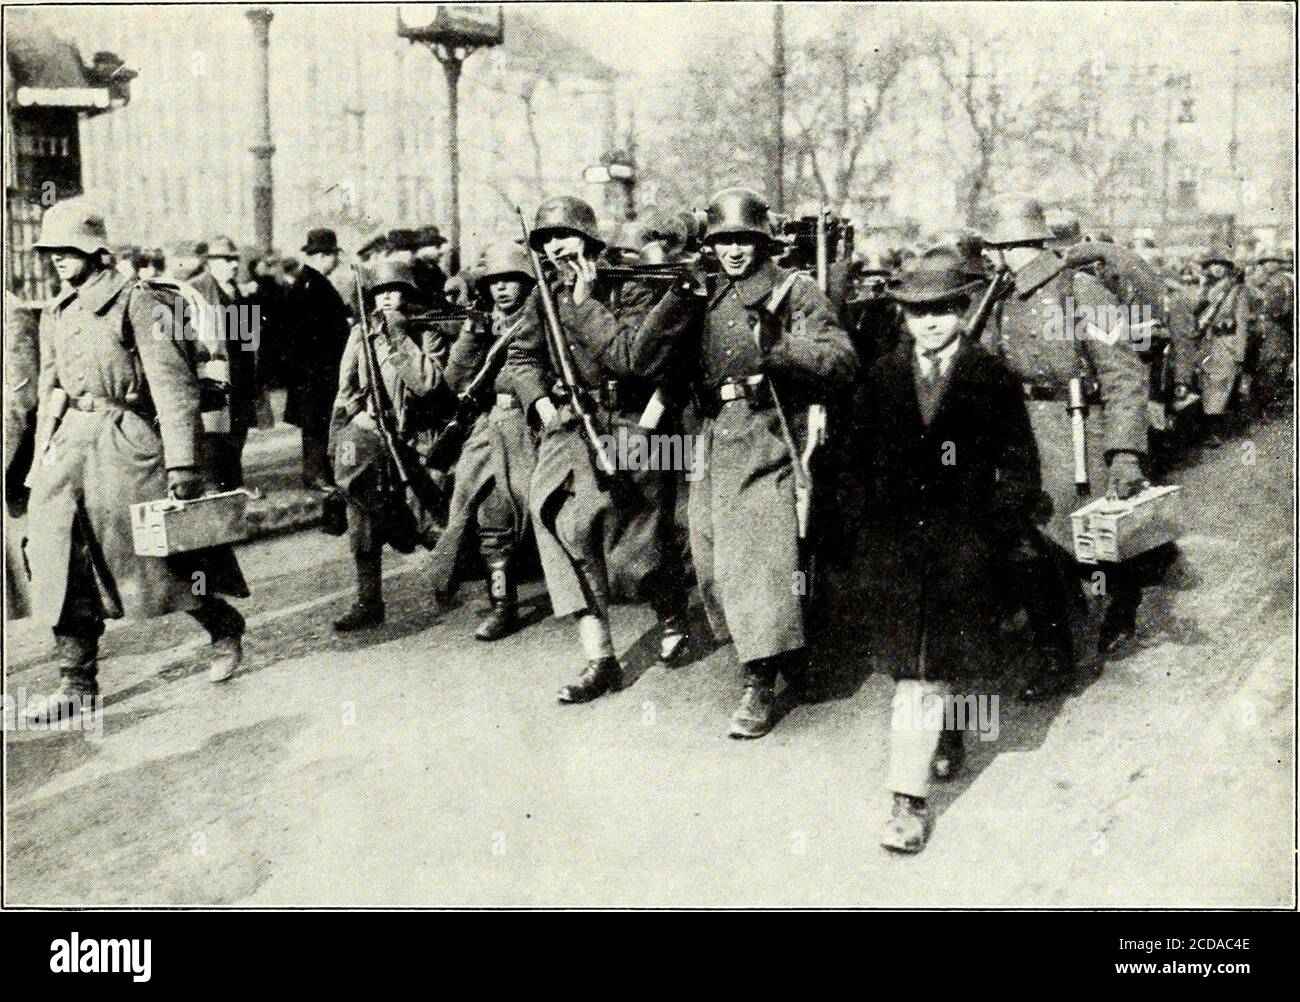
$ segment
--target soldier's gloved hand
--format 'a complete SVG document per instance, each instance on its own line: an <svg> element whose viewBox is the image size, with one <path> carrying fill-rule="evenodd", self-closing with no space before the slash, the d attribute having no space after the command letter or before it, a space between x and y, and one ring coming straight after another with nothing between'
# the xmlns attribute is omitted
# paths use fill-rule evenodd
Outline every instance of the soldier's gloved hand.
<svg viewBox="0 0 1300 1002"><path fill-rule="evenodd" d="M203 497L203 483L201 475L197 469L190 467L181 467L167 470L167 486L169 496L179 500L188 500Z"/></svg>
<svg viewBox="0 0 1300 1002"><path fill-rule="evenodd" d="M1117 452L1111 459L1108 493L1120 499L1129 499L1142 490L1146 483L1138 458L1135 454L1128 452Z"/></svg>

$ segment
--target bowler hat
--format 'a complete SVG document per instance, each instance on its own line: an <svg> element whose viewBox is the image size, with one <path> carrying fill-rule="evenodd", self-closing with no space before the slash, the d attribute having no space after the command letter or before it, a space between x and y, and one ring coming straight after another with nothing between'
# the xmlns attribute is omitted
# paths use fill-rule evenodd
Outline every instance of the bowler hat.
<svg viewBox="0 0 1300 1002"><path fill-rule="evenodd" d="M309 230L304 246L300 249L306 254L322 254L339 253L340 249L335 232L331 229L325 228Z"/></svg>
<svg viewBox="0 0 1300 1002"><path fill-rule="evenodd" d="M930 251L903 263L888 282L887 289L892 299L904 304L922 304L939 302L970 295L978 286L982 277L971 272L966 261L954 250L947 248L935 248Z"/></svg>
<svg viewBox="0 0 1300 1002"><path fill-rule="evenodd" d="M87 255L109 250L105 221L102 214L83 199L71 199L51 206L42 217L40 237L32 246L41 250L73 249Z"/></svg>
<svg viewBox="0 0 1300 1002"><path fill-rule="evenodd" d="M208 246L206 242L190 240L181 240L172 245L172 256L176 258L195 257L206 257L208 252Z"/></svg>
<svg viewBox="0 0 1300 1002"><path fill-rule="evenodd" d="M447 240L442 235L438 226L430 224L420 228L417 233L417 240L419 247L438 247L446 244Z"/></svg>
<svg viewBox="0 0 1300 1002"><path fill-rule="evenodd" d="M418 233L415 229L400 228L390 230L387 235L387 243L392 251L416 251L421 246Z"/></svg>

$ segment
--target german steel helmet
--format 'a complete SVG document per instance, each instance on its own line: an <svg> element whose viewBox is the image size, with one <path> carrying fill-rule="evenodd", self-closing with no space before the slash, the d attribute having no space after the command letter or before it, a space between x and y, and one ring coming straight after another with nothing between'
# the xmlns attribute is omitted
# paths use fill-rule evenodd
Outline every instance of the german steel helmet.
<svg viewBox="0 0 1300 1002"><path fill-rule="evenodd" d="M1233 247L1223 242L1215 242L1210 247L1199 259L1199 263L1203 266L1215 263L1221 263L1230 267L1235 267Z"/></svg>
<svg viewBox="0 0 1300 1002"><path fill-rule="evenodd" d="M996 223L985 237L985 244L992 246L1006 246L1050 241L1054 239L1054 235L1047 225L1043 205L1035 199L1020 198L1008 201L999 207Z"/></svg>
<svg viewBox="0 0 1300 1002"><path fill-rule="evenodd" d="M402 261L384 260L375 264L367 270L366 290L371 294L375 294L386 289L403 288L409 295L418 295L418 290L411 265L407 262Z"/></svg>
<svg viewBox="0 0 1300 1002"><path fill-rule="evenodd" d="M32 246L40 250L73 249L90 256L109 248L104 216L83 199L71 199L51 206L42 217L40 237Z"/></svg>
<svg viewBox="0 0 1300 1002"><path fill-rule="evenodd" d="M531 260L526 249L517 242L503 242L490 245L485 254L482 264L475 268L474 283L480 287L508 276L531 282L534 278L531 265Z"/></svg>
<svg viewBox="0 0 1300 1002"><path fill-rule="evenodd" d="M576 197L564 195L546 199L537 209L530 242L534 250L541 251L546 239L558 232L580 234L591 243L602 249L606 245L599 235L597 218L594 210L588 203Z"/></svg>
<svg viewBox="0 0 1300 1002"><path fill-rule="evenodd" d="M769 207L763 197L752 189L736 187L722 190L712 197L707 208L704 241L711 242L721 235L753 234L768 241L773 240Z"/></svg>
<svg viewBox="0 0 1300 1002"><path fill-rule="evenodd" d="M981 276L972 272L968 264L954 248L937 247L903 263L886 286L891 298L903 304L920 304L940 302L971 294L979 286Z"/></svg>

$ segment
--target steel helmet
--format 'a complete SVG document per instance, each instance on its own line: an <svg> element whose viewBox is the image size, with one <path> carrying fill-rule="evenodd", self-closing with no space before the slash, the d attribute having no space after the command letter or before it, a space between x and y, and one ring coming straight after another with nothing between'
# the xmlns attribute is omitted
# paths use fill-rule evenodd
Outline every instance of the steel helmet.
<svg viewBox="0 0 1300 1002"><path fill-rule="evenodd" d="M419 292L414 276L414 272L409 262L390 260L385 260L376 263L368 269L365 285L367 292L373 295L386 289L403 288L410 296L417 296Z"/></svg>
<svg viewBox="0 0 1300 1002"><path fill-rule="evenodd" d="M528 282L535 281L528 252L522 245L516 242L501 242L490 246L484 256L482 265L475 268L474 283L481 292L493 281L509 276Z"/></svg>
<svg viewBox="0 0 1300 1002"><path fill-rule="evenodd" d="M56 203L47 210L42 218L40 236L32 248L42 250L73 249L87 255L92 255L109 249L105 220L102 214L85 200L80 198Z"/></svg>
<svg viewBox="0 0 1300 1002"><path fill-rule="evenodd" d="M1007 201L999 209L996 223L985 237L985 244L991 246L1007 246L1048 242L1055 238L1047 225L1043 206L1038 200L1021 198Z"/></svg>
<svg viewBox="0 0 1300 1002"><path fill-rule="evenodd" d="M574 196L561 195L546 199L537 209L530 242L534 250L541 251L547 238L556 233L578 233L599 250L604 248L605 243L599 235L597 218L594 210L588 203Z"/></svg>
<svg viewBox="0 0 1300 1002"><path fill-rule="evenodd" d="M764 198L752 189L736 187L722 190L711 198L706 213L706 228L703 238L704 242L712 242L719 236L745 234L756 236L770 243L773 239L769 208Z"/></svg>

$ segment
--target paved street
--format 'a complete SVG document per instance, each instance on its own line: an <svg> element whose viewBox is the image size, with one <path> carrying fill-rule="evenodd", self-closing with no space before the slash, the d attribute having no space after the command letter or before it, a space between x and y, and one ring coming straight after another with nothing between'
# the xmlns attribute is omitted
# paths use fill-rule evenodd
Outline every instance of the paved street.
<svg viewBox="0 0 1300 1002"><path fill-rule="evenodd" d="M1000 737L976 747L963 776L939 794L936 834L920 858L894 858L878 848L890 682L870 675L846 693L792 709L769 738L742 744L724 737L740 675L729 647L670 671L651 663L653 617L645 607L616 611L615 633L635 684L590 706L557 706L553 691L579 668L568 625L545 618L498 645L470 639L482 602L479 585L466 587L457 606L440 614L422 584L422 558L387 556L388 625L368 636L337 638L328 625L350 600L351 568L344 541L310 530L260 539L239 551L256 597L242 604L250 622L245 671L222 687L209 684L198 630L184 615L109 629L100 673L107 700L102 740L71 733L7 733L6 904L407 905L1124 906L1281 906L1292 899L1293 688L1291 428L1278 422L1174 478L1185 485L1189 524L1176 564L1144 601L1141 644L1080 696L1046 706L1023 707L1002 690ZM26 620L9 627L7 688L44 691L55 683L45 638Z"/></svg>

